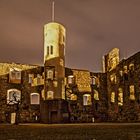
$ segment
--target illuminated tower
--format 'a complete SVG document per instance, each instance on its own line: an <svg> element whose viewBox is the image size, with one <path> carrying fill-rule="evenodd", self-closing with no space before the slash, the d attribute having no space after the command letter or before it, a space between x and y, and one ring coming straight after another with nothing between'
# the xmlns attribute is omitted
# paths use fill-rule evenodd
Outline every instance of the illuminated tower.
<svg viewBox="0 0 140 140"><path fill-rule="evenodd" d="M65 27L60 24L53 22L49 23L44 26L44 64L45 80L44 85L45 101L43 101L43 106L41 107L42 113L42 118L43 122L48 123L59 123L63 122L68 118L67 107L67 103L65 100L65 81L64 83L65 75L65 36ZM65 117L64 119L64 115L65 113Z"/></svg>
<svg viewBox="0 0 140 140"><path fill-rule="evenodd" d="M57 23L51 22L53 23L49 23L44 26L44 54L45 72L45 85L47 93L46 94L46 99L65 99L65 89L64 85L65 71L64 63L65 63L64 51L65 43L65 28L61 25Z"/></svg>

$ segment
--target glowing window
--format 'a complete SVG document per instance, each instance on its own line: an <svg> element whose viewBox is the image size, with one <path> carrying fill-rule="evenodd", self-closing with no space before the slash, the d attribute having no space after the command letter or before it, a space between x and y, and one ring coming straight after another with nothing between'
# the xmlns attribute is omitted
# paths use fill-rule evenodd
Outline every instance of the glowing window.
<svg viewBox="0 0 140 140"><path fill-rule="evenodd" d="M31 93L30 98L31 103L32 105L35 104L40 104L40 97L39 93Z"/></svg>
<svg viewBox="0 0 140 140"><path fill-rule="evenodd" d="M44 88L41 92L42 99L45 100L45 95Z"/></svg>
<svg viewBox="0 0 140 140"><path fill-rule="evenodd" d="M92 104L91 99L91 95L89 94L84 94L83 97L83 105L91 105Z"/></svg>
<svg viewBox="0 0 140 140"><path fill-rule="evenodd" d="M40 85L42 81L40 80L42 80L42 76L39 74L37 74L37 85Z"/></svg>
<svg viewBox="0 0 140 140"><path fill-rule="evenodd" d="M21 83L21 71L15 68L13 69L14 68L10 68L9 77L9 82L12 83Z"/></svg>
<svg viewBox="0 0 140 140"><path fill-rule="evenodd" d="M91 84L94 85L96 84L96 77L91 77Z"/></svg>
<svg viewBox="0 0 140 140"><path fill-rule="evenodd" d="M34 75L33 74L29 74L29 83L32 84L33 83Z"/></svg>
<svg viewBox="0 0 140 140"><path fill-rule="evenodd" d="M134 68L134 64L132 62L129 66L129 70L132 70L133 72Z"/></svg>
<svg viewBox="0 0 140 140"><path fill-rule="evenodd" d="M47 79L49 79L53 80L53 79L54 75L53 77L54 74L52 69L48 69L47 72Z"/></svg>
<svg viewBox="0 0 140 140"><path fill-rule="evenodd" d="M48 91L47 94L47 99L53 99L54 97L54 92L52 91Z"/></svg>
<svg viewBox="0 0 140 140"><path fill-rule="evenodd" d="M73 94L70 95L70 100L74 100L73 101L77 100L77 95Z"/></svg>
<svg viewBox="0 0 140 140"><path fill-rule="evenodd" d="M116 76L117 75L113 74L111 75L110 76L110 80L112 83L116 83L117 79L116 81Z"/></svg>
<svg viewBox="0 0 140 140"><path fill-rule="evenodd" d="M114 103L115 101L115 92L112 92L111 95L111 102Z"/></svg>
<svg viewBox="0 0 140 140"><path fill-rule="evenodd" d="M99 94L97 90L94 90L94 98L95 100L99 100Z"/></svg>
<svg viewBox="0 0 140 140"><path fill-rule="evenodd" d="M123 92L122 88L119 88L118 91L118 105L121 106L123 105Z"/></svg>
<svg viewBox="0 0 140 140"><path fill-rule="evenodd" d="M124 66L123 69L124 69L124 73L127 73L128 71L127 66Z"/></svg>
<svg viewBox="0 0 140 140"><path fill-rule="evenodd" d="M19 102L20 102L21 98L21 91L16 89L9 89L7 92L7 104L12 104L10 105L15 104Z"/></svg>
<svg viewBox="0 0 140 140"><path fill-rule="evenodd" d="M119 73L120 73L120 76L123 76L123 71L121 69Z"/></svg>
<svg viewBox="0 0 140 140"><path fill-rule="evenodd" d="M75 76L72 75L68 76L68 84L74 84L74 77Z"/></svg>
<svg viewBox="0 0 140 140"><path fill-rule="evenodd" d="M134 92L135 94L134 85L131 85L129 86L130 94L130 100L135 100L135 95Z"/></svg>

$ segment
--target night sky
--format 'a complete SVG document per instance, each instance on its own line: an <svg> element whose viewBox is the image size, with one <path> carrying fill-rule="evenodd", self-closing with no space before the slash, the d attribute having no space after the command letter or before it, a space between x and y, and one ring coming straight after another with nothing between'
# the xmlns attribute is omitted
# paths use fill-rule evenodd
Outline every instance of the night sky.
<svg viewBox="0 0 140 140"><path fill-rule="evenodd" d="M66 28L67 33L66 52L66 66L71 68L86 69L93 71L102 71L101 63L102 65L102 56L108 53L112 48L116 47L120 49L121 58L126 58L132 55L140 50L140 0L55 0L55 21L63 24ZM29 64L34 64L43 65L43 25L47 23L51 22L51 0L0 0L0 62L13 62Z"/></svg>

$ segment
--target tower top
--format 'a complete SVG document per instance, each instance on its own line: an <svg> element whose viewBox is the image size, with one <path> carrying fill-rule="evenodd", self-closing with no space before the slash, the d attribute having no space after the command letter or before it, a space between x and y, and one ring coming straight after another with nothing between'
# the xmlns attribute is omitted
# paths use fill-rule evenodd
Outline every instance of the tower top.
<svg viewBox="0 0 140 140"><path fill-rule="evenodd" d="M54 22L55 16L55 9L54 5L55 7L55 2L53 0L52 5L52 22Z"/></svg>

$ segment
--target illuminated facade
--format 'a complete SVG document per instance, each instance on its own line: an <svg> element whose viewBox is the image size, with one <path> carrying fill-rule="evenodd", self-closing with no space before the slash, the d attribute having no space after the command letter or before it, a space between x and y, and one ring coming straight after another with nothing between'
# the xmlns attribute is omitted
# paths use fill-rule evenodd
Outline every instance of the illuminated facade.
<svg viewBox="0 0 140 140"><path fill-rule="evenodd" d="M99 73L91 72L87 70L65 68L65 56L66 32L65 27L57 23L52 22L45 25L44 28L44 66L27 65L11 63L0 63L0 123L14 123L17 121L23 123L40 123L59 123L92 122L105 122L109 121L114 122L139 122L140 120L140 52L139 52L125 60L119 61L119 49L115 48L106 55L104 56L103 63L103 72Z"/></svg>

